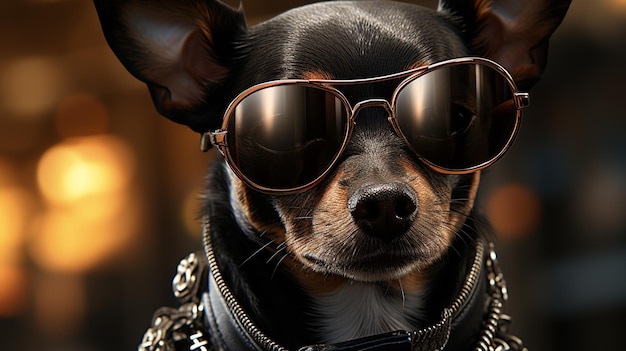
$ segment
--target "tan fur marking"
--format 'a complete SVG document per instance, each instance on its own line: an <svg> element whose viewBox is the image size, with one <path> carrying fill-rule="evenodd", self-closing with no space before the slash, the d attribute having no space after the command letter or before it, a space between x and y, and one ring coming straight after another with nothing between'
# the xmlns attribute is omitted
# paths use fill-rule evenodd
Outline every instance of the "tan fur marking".
<svg viewBox="0 0 626 351"><path fill-rule="evenodd" d="M427 61L418 61L411 64L407 67L407 70L410 70L426 66L432 63L433 62Z"/></svg>
<svg viewBox="0 0 626 351"><path fill-rule="evenodd" d="M306 246L305 251L312 247L321 248L336 240L336 238L328 236L331 234L341 233L342 229L338 227L329 230L331 223L335 225L338 218L347 218L351 224L351 218L346 206L347 202L347 193L337 184L345 175L340 169L323 193L322 199L316 205L312 215L311 232L303 233L297 230L298 234L294 235L297 227L288 222L295 222L292 217L297 217L297 213L288 213L287 226L292 233L290 240L290 250L294 256L283 260L290 267L291 272L301 285L314 295L320 296L334 292L347 283L348 279L333 275L318 273L306 264L306 260L300 256L302 252L302 247ZM328 235L319 234L327 231Z"/></svg>
<svg viewBox="0 0 626 351"><path fill-rule="evenodd" d="M296 261L294 258L289 257L283 261L291 270L291 272L300 284L303 287L310 293L315 296L323 296L335 292L349 281L344 278L336 276L317 273L313 271L309 268Z"/></svg>
<svg viewBox="0 0 626 351"><path fill-rule="evenodd" d="M391 284L392 287L405 293L416 293L420 291L423 286L426 282L428 278L427 274L423 271L416 270L408 274L400 279L401 280L393 281Z"/></svg>
<svg viewBox="0 0 626 351"><path fill-rule="evenodd" d="M250 202L249 193L248 194L249 188L238 178L233 181L234 192L243 215L245 216L244 220L252 226L257 232L262 234L264 239L268 239L273 241L278 244L282 243L284 241L285 229L280 222L270 223L264 222L260 220L258 215L254 208Z"/></svg>
<svg viewBox="0 0 626 351"><path fill-rule="evenodd" d="M303 73L302 78L306 80L332 80L334 77L330 74L328 72L320 71L309 71Z"/></svg>

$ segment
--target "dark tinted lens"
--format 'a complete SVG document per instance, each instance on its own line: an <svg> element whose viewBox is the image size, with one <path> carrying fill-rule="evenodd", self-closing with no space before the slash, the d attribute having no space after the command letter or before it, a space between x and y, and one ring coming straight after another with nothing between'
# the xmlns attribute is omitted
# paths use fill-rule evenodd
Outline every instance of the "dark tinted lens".
<svg viewBox="0 0 626 351"><path fill-rule="evenodd" d="M347 128L347 110L341 99L330 92L319 88L301 85L278 85L255 91L241 100L232 113L229 120L227 137L228 151L234 164L246 178L262 187L280 190L295 188L306 185L314 181L328 169L340 150Z"/></svg>
<svg viewBox="0 0 626 351"><path fill-rule="evenodd" d="M491 67L474 63L451 66L445 66L420 76L409 83L399 92L396 101L396 115L398 124L407 141L420 156L439 167L451 170L462 170L479 166L497 157L504 149L513 135L516 127L516 112L512 96L512 91L503 75Z"/></svg>

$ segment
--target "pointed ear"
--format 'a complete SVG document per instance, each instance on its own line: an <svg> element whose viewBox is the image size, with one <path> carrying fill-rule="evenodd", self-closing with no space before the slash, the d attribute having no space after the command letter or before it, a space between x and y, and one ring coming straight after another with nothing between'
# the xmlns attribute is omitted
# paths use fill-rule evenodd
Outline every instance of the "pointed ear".
<svg viewBox="0 0 626 351"><path fill-rule="evenodd" d="M439 11L451 17L460 27L464 33L473 53L493 60L501 64L508 69L521 89L528 89L538 80L546 65L549 38L564 18L571 0L439 0Z"/></svg>
<svg viewBox="0 0 626 351"><path fill-rule="evenodd" d="M236 10L216 0L94 0L105 38L115 54L130 73L147 84L154 103L159 113L176 122L187 125L199 132L205 131L221 120L221 116L211 116L211 110L217 110L221 102L222 87L235 68L234 60L238 55L236 42L247 32L243 11Z"/></svg>

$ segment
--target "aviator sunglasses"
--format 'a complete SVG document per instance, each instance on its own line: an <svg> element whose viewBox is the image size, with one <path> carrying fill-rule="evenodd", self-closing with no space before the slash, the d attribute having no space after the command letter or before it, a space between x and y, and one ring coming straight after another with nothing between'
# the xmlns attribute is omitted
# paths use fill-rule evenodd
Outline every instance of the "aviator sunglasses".
<svg viewBox="0 0 626 351"><path fill-rule="evenodd" d="M203 148L208 149L210 143L218 148L235 174L252 188L265 193L284 194L304 191L316 185L329 173L344 151L357 122L357 115L363 108L376 107L385 109L393 129L406 143L419 160L437 172L448 174L465 174L486 168L502 156L510 146L519 128L521 112L529 103L529 93L519 92L510 74L496 62L483 58L468 57L449 60L389 75L371 78L344 80L311 80L293 79L272 81L256 85L245 90L232 101L226 111L221 129L205 133L203 137ZM372 84L394 80L400 81L390 99L370 98L351 104L346 96L337 88L343 86Z"/></svg>

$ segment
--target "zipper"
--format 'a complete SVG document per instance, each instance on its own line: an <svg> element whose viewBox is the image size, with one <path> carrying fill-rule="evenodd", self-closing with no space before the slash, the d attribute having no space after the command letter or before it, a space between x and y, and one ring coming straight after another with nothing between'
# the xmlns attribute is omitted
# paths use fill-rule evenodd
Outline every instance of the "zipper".
<svg viewBox="0 0 626 351"><path fill-rule="evenodd" d="M461 313L472 296L477 293L477 283L482 270L485 252L485 244L483 240L477 240L476 250L473 262L458 296L449 307L444 308L441 320L434 325L417 331L410 332L413 336L413 347L419 348L419 344L424 341L440 343L442 349L446 347L452 327L452 323ZM245 331L262 349L270 351L289 351L264 334L252 321L245 312L232 293L223 278L219 269L212 246L208 219L206 215L203 219L203 239L206 250L210 272L220 293L226 302L228 308L242 325ZM500 300L496 298L492 303L492 312L496 312L499 316L502 305ZM483 342L492 343L492 338L487 337ZM487 332L487 335L480 335L484 338L493 334ZM488 326L489 331L496 328ZM483 350L478 346L476 350Z"/></svg>
<svg viewBox="0 0 626 351"><path fill-rule="evenodd" d="M229 309L235 316L242 325L248 335L265 350L274 351L287 351L285 348L275 342L258 329L255 324L251 321L226 284L222 276L215 258L210 237L208 231L209 225L206 216L203 220L203 234L206 247L208 261L211 274L217 286L220 293L225 300Z"/></svg>

